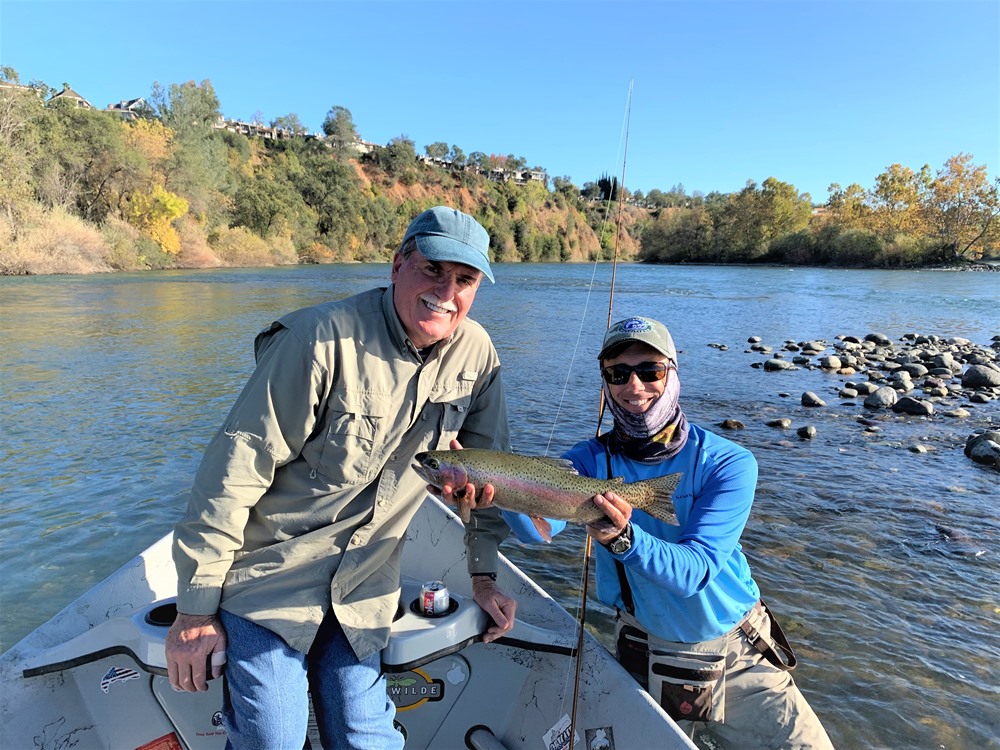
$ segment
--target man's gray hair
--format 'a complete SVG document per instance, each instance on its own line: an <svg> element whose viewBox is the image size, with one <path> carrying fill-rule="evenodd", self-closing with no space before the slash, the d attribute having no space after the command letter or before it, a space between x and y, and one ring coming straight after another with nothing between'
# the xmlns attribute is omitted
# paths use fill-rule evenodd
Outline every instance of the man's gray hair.
<svg viewBox="0 0 1000 750"><path fill-rule="evenodd" d="M414 252L418 250L416 239L411 237L403 243L397 252L403 259L405 259Z"/></svg>

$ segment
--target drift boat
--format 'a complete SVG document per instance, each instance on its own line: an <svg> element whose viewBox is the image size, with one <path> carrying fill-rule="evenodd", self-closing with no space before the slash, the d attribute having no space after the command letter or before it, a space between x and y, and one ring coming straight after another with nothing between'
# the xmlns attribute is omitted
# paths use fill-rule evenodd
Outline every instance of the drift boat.
<svg viewBox="0 0 1000 750"><path fill-rule="evenodd" d="M570 747L578 627L575 619L502 555L497 584L518 601L517 624L502 640L486 645L480 640L489 619L474 602L462 552L463 527L457 517L434 497L428 496L409 528L404 552L401 602L389 643L381 655L389 696L396 706L396 726L406 738L406 749L465 750L559 750ZM0 656L0 747L6 749L223 750L227 736L221 722L222 680L211 680L207 693L174 693L166 677L165 637L175 615L176 579L170 552L172 537L169 533ZM653 747L665 749L695 747L668 716L589 633L584 634L573 746L582 750L634 750ZM450 591L451 605L443 614L426 617L417 602L423 582L442 580ZM314 749L322 747L312 725L309 740Z"/></svg>

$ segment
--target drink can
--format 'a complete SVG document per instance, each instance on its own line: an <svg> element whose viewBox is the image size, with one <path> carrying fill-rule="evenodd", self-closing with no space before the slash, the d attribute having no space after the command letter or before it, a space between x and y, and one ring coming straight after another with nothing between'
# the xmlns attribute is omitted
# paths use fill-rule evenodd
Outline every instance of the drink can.
<svg viewBox="0 0 1000 750"><path fill-rule="evenodd" d="M432 581L422 585L420 593L420 605L422 613L426 616L434 616L447 613L450 605L450 596L446 585L441 581Z"/></svg>

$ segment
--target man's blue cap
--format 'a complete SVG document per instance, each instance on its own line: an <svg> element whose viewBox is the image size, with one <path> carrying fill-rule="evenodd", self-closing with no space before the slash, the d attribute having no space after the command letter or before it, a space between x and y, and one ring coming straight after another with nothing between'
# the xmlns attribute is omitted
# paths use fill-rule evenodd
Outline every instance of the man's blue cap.
<svg viewBox="0 0 1000 750"><path fill-rule="evenodd" d="M493 283L494 277L488 260L489 236L486 230L471 216L449 207L438 206L427 210L417 216L410 224L403 238L403 244L413 237L420 253L429 260L440 262L455 262L470 266L480 271Z"/></svg>

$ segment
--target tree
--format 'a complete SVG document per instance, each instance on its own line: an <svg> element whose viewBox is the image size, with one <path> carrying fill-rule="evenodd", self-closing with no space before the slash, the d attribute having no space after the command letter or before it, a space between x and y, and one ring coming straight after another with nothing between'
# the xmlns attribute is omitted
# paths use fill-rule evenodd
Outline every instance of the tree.
<svg viewBox="0 0 1000 750"><path fill-rule="evenodd" d="M702 206L694 209L681 208L667 209L661 212L657 219L646 227L641 236L640 260L659 262L695 262L708 260L711 252L714 227L707 209Z"/></svg>
<svg viewBox="0 0 1000 750"><path fill-rule="evenodd" d="M931 182L927 196L928 208L927 214L930 221L931 230L953 257L978 257L982 255L981 242L995 224L1000 214L1000 177L992 185L988 178L986 167L972 164L972 155L961 153L949 159Z"/></svg>
<svg viewBox="0 0 1000 750"><path fill-rule="evenodd" d="M290 133L294 136L298 136L305 135L308 131L296 113L289 113L289 114L278 117L270 122L270 127L280 129Z"/></svg>
<svg viewBox="0 0 1000 750"><path fill-rule="evenodd" d="M463 150L458 146L453 144L451 147L449 156L451 162L454 167L459 168L463 167L466 163L466 156Z"/></svg>
<svg viewBox="0 0 1000 750"><path fill-rule="evenodd" d="M610 177L606 174L603 174L597 183L600 193L600 197L602 201L610 201L614 202L618 200L618 181L616 177Z"/></svg>
<svg viewBox="0 0 1000 750"><path fill-rule="evenodd" d="M646 202L654 207L664 207L668 205L669 198L663 192L658 189L651 189L646 196Z"/></svg>
<svg viewBox="0 0 1000 750"><path fill-rule="evenodd" d="M376 158L379 165L389 176L397 180L403 180L408 179L416 165L416 154L414 142L405 135L402 135L392 139L386 147L378 151Z"/></svg>
<svg viewBox="0 0 1000 750"><path fill-rule="evenodd" d="M171 84L166 91L158 82L154 84L151 102L162 123L174 132L174 148L166 168L165 190L186 196L193 213L203 218L222 209L219 198L225 184L227 172L226 151L222 139L214 137L214 127L220 119L219 101L210 82L205 80L200 84L190 81L183 84Z"/></svg>
<svg viewBox="0 0 1000 750"><path fill-rule="evenodd" d="M114 210L120 210L121 197L142 167L140 153L127 146L121 121L115 116L104 112L68 106L46 107L40 129L39 155L35 165L38 193L48 205L73 206L80 217L88 221L101 222Z"/></svg>
<svg viewBox="0 0 1000 750"><path fill-rule="evenodd" d="M351 112L346 107L334 105L328 112L323 122L322 127L323 132L336 153L340 156L346 156L358 140L358 136Z"/></svg>
<svg viewBox="0 0 1000 750"><path fill-rule="evenodd" d="M152 106L163 124L175 131L180 139L186 138L193 132L201 134L211 129L220 119L219 101L209 80L204 80L200 85L191 80L183 84L171 84L166 91L158 82L154 82L151 98Z"/></svg>
<svg viewBox="0 0 1000 750"><path fill-rule="evenodd" d="M39 155L39 129L43 111L42 99L32 90L14 89L0 90L0 208L13 228L15 218L31 203L34 190L32 168ZM0 80L19 85L19 77L16 70L8 66L0 66Z"/></svg>
<svg viewBox="0 0 1000 750"><path fill-rule="evenodd" d="M435 160L446 161L449 153L449 147L447 143L443 142L436 142L429 145L425 146L425 152L428 157Z"/></svg>
<svg viewBox="0 0 1000 750"><path fill-rule="evenodd" d="M832 183L828 189L829 196L826 206L830 214L830 220L837 225L844 229L861 229L870 227L872 223L872 212L866 201L866 192L859 184L853 183L843 190L838 183Z"/></svg>
<svg viewBox="0 0 1000 750"><path fill-rule="evenodd" d="M921 234L927 229L923 214L924 198L930 182L929 166L924 164L919 173L899 164L893 164L876 177L875 187L867 193L867 201L872 211L872 229L885 239L891 240L898 234Z"/></svg>
<svg viewBox="0 0 1000 750"><path fill-rule="evenodd" d="M573 183L569 176L553 177L553 189L555 193L563 195L567 198L572 199L579 195L580 191Z"/></svg>
<svg viewBox="0 0 1000 750"><path fill-rule="evenodd" d="M811 213L811 199L808 194L801 194L791 185L770 177L760 187L752 180L737 194L732 195L718 216L715 235L717 252L725 259L738 262L758 260L767 254L771 241L784 235L796 232L807 227Z"/></svg>
<svg viewBox="0 0 1000 750"><path fill-rule="evenodd" d="M134 195L131 203L130 223L146 233L168 254L175 255L180 251L180 238L171 222L188 212L188 202L181 197L166 190L158 184L150 193Z"/></svg>

